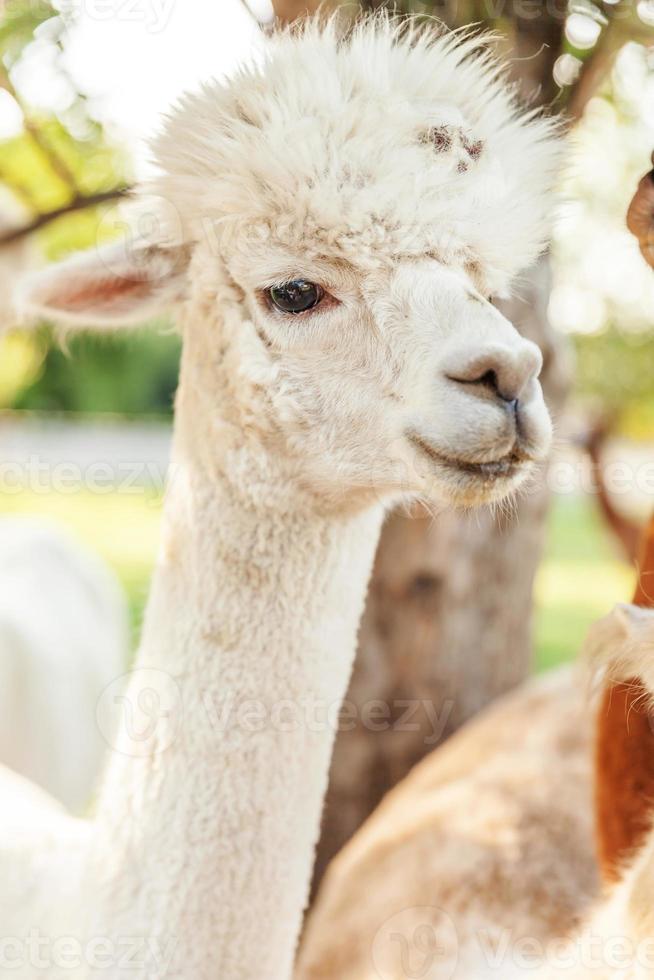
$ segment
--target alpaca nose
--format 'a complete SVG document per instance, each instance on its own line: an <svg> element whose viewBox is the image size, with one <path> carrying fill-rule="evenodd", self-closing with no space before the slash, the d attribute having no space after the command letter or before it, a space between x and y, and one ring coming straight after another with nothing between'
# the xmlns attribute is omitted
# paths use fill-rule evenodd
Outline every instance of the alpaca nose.
<svg viewBox="0 0 654 980"><path fill-rule="evenodd" d="M445 372L449 380L465 387L469 394L479 397L503 402L511 411L516 411L521 401L529 397L533 388L532 382L538 377L542 367L542 355L539 348L532 342L521 339L518 344L510 347L498 344L489 345L482 350L458 356L458 363L452 359Z"/></svg>

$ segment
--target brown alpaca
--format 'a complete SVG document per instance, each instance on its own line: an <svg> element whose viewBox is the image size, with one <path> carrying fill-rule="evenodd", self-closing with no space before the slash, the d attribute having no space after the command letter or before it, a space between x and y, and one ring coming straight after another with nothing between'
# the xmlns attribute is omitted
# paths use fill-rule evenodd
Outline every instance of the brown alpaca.
<svg viewBox="0 0 654 980"><path fill-rule="evenodd" d="M488 975L509 980L506 960L496 973L488 974L479 958L479 935L491 951L532 941L543 945L553 936L561 937L583 921L599 891L593 844L591 757L592 715L585 704L584 684L573 683L570 670L565 670L532 682L495 703L419 764L386 798L328 869L309 919L297 965L296 980L453 980L481 980Z"/></svg>
<svg viewBox="0 0 654 980"><path fill-rule="evenodd" d="M607 687L598 714L595 756L596 783L595 795L598 853L603 877L608 881L618 880L625 860L640 844L651 825L651 805L654 798L654 729L650 701L640 681L633 679ZM650 522L643 543L639 566L639 574L633 602L642 607L654 608L654 517Z"/></svg>
<svg viewBox="0 0 654 980"><path fill-rule="evenodd" d="M616 880L620 875L625 860L641 842L651 823L650 803L654 798L654 729L649 699L639 680L630 680L611 687L606 691L599 711L596 746L596 787L595 792L598 850L603 876L608 881ZM654 267L654 169L642 178L628 211L627 226L637 238L644 258ZM639 574L633 604L650 608L654 607L654 518L644 538L638 564Z"/></svg>
<svg viewBox="0 0 654 980"><path fill-rule="evenodd" d="M630 205L627 216L627 226L638 240L641 252L648 264L654 267L654 168L641 179L634 197ZM654 165L654 153L652 153L652 162Z"/></svg>

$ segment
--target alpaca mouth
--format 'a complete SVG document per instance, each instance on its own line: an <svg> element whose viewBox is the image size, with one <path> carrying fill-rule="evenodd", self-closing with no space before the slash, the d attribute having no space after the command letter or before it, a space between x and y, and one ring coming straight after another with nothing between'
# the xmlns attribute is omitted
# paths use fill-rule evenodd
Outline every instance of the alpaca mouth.
<svg viewBox="0 0 654 980"><path fill-rule="evenodd" d="M512 448L510 452L494 460L482 461L477 462L446 455L415 433L411 433L408 437L409 441L425 456L429 458L440 467L453 471L458 475L467 474L483 481L495 481L503 479L509 479L524 470L526 464L533 463L533 459L516 445Z"/></svg>

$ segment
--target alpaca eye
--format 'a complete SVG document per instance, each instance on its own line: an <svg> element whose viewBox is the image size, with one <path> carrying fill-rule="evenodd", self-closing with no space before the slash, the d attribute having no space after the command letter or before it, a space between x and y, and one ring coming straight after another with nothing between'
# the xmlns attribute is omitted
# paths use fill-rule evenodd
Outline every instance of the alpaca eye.
<svg viewBox="0 0 654 980"><path fill-rule="evenodd" d="M324 297L324 290L317 284L301 279L295 279L278 286L274 286L268 290L268 296L273 306L278 310L285 313L296 314L305 312L317 306Z"/></svg>

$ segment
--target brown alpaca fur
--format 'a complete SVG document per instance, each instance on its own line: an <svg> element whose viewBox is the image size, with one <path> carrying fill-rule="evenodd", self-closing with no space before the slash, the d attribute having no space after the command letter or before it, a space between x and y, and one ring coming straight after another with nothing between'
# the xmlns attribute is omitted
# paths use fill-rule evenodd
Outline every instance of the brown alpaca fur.
<svg viewBox="0 0 654 980"><path fill-rule="evenodd" d="M654 267L654 170L652 170L641 179L636 193L630 205L627 216L627 227L638 240L641 252L647 263ZM651 160L654 164L654 152Z"/></svg>
<svg viewBox="0 0 654 980"><path fill-rule="evenodd" d="M454 923L461 950L474 946L479 933L499 931L515 943L565 936L586 918L599 891L593 842L591 756L592 718L583 684L567 668L532 681L492 705L419 764L388 796L329 867L308 922L294 980L396 980L428 974L374 966L373 957L394 951L398 936L419 942L426 916L433 915L437 932L442 914ZM451 951L445 948L429 974L429 980L453 980ZM478 968L461 966L455 977L480 978ZM423 963L412 945L416 969Z"/></svg>
<svg viewBox="0 0 654 980"><path fill-rule="evenodd" d="M598 855L603 876L607 881L617 881L628 857L642 841L651 824L651 806L654 799L654 720L650 708L651 701L639 680L609 686L603 696L598 715L595 757L595 802ZM639 575L634 597L634 604L650 608L654 607L654 516L646 532L638 565Z"/></svg>
<svg viewBox="0 0 654 980"><path fill-rule="evenodd" d="M596 773L595 803L598 852L603 877L610 882L618 878L627 858L636 848L651 825L651 805L654 798L654 726L648 698L642 685L636 680L608 688L601 704L598 718L595 761ZM643 257L654 267L654 169L641 179L627 214L627 226L638 240ZM654 607L654 516L645 534L638 564L638 580L634 597L634 604L650 608Z"/></svg>

